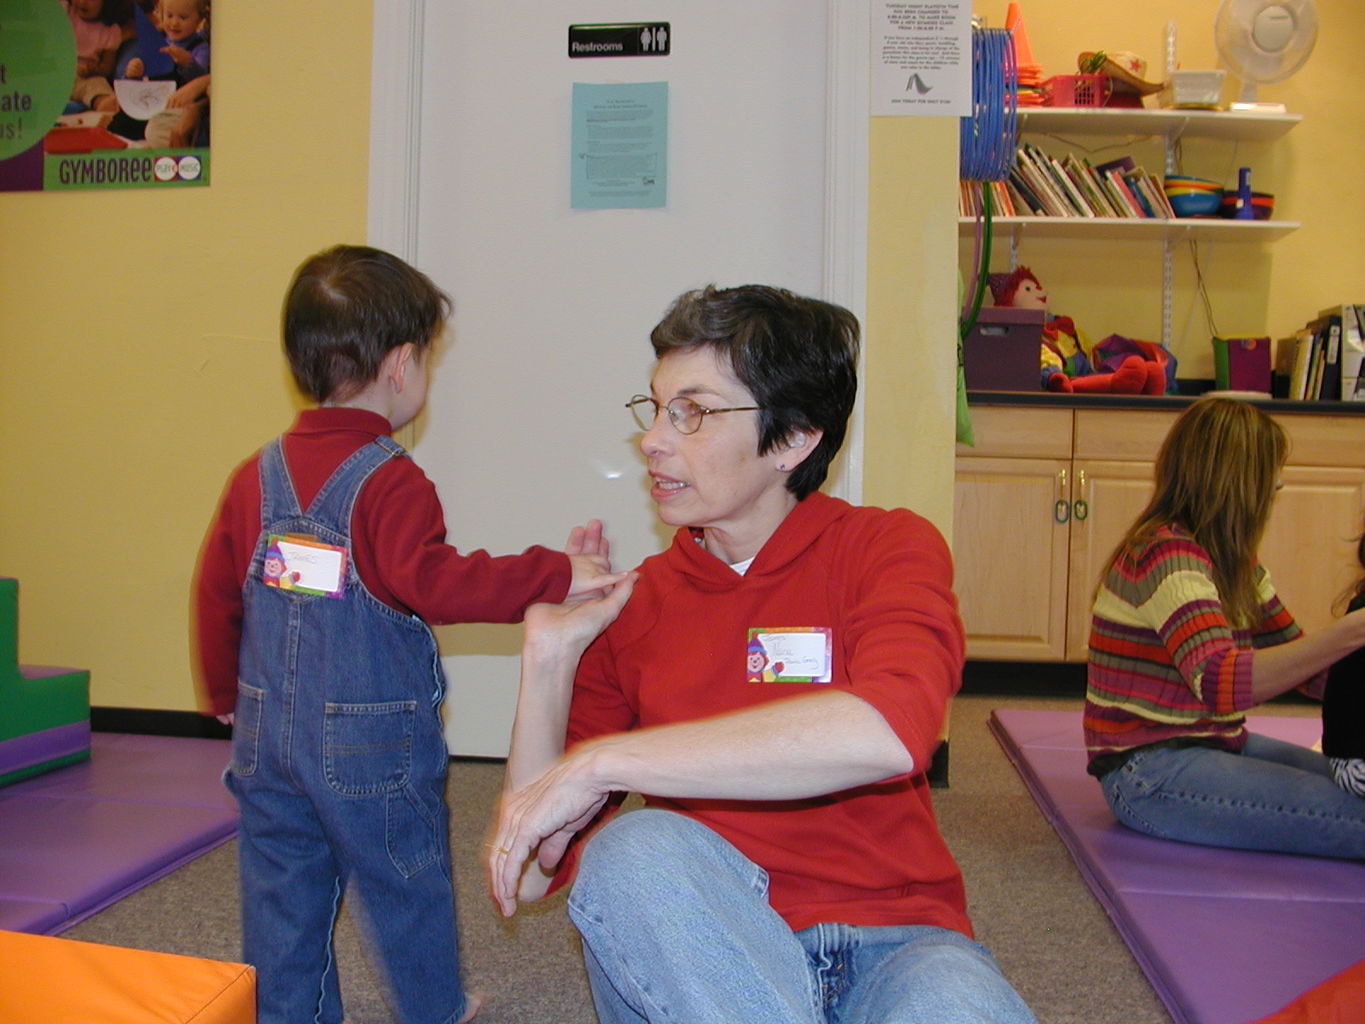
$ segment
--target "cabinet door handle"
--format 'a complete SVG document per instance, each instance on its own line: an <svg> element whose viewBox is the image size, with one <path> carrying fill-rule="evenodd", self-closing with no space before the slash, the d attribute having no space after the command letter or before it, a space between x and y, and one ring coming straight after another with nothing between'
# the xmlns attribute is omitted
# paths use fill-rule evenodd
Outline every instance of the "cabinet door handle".
<svg viewBox="0 0 1365 1024"><path fill-rule="evenodd" d="M1066 524L1071 516L1071 504L1066 500L1068 474L1066 469L1061 469L1058 474L1058 491L1059 495L1054 504L1054 519L1057 524Z"/></svg>
<svg viewBox="0 0 1365 1024"><path fill-rule="evenodd" d="M1077 476L1077 492L1079 496L1073 503L1073 515L1078 522L1086 520L1088 516L1088 502L1085 497L1086 487L1085 470L1079 470Z"/></svg>

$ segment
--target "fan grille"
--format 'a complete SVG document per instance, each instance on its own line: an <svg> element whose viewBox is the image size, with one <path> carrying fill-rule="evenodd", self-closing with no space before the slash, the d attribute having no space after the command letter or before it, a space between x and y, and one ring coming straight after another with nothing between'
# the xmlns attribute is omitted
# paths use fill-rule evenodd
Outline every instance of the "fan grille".
<svg viewBox="0 0 1365 1024"><path fill-rule="evenodd" d="M1299 69L1311 53L1317 36L1317 15L1312 0L1223 0L1215 18L1215 42L1219 55L1234 73L1245 81L1260 84L1277 82L1287 78Z"/></svg>

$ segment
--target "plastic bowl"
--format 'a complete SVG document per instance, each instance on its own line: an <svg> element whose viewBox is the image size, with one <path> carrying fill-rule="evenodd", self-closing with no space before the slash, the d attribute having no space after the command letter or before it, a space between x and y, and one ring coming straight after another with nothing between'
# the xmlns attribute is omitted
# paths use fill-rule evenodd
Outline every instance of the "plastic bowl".
<svg viewBox="0 0 1365 1024"><path fill-rule="evenodd" d="M1164 177L1163 185L1169 193L1172 189L1181 190L1190 190L1209 191L1221 193L1223 189L1223 183L1194 176L1178 175L1171 174Z"/></svg>
<svg viewBox="0 0 1365 1024"><path fill-rule="evenodd" d="M1251 200L1253 219L1258 220L1267 220L1271 218L1274 205L1274 195L1270 193L1251 192ZM1237 190L1230 189L1223 192L1218 212L1221 217L1234 218L1237 210L1238 194Z"/></svg>
<svg viewBox="0 0 1365 1024"><path fill-rule="evenodd" d="M1167 197L1177 217L1188 217L1211 216L1218 212L1222 197L1221 192L1187 192L1185 193L1168 193Z"/></svg>

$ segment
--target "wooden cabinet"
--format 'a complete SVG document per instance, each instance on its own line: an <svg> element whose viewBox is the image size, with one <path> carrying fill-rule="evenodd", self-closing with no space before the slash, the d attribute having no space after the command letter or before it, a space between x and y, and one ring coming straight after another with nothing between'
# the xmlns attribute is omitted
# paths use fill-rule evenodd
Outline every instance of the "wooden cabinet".
<svg viewBox="0 0 1365 1024"><path fill-rule="evenodd" d="M974 447L957 446L954 537L957 592L968 637L968 657L988 660L1085 661L1093 591L1115 545L1150 497L1155 455L1179 409L1111 409L973 405ZM1354 551L1365 511L1365 416L1275 414L1291 436L1291 457L1260 554L1286 603L1307 630L1320 626L1332 616L1332 603L1359 573Z"/></svg>
<svg viewBox="0 0 1365 1024"><path fill-rule="evenodd" d="M967 630L969 657L1050 661L1062 659L1065 641L1070 493L1072 410L1057 409L972 408L973 424L978 443L974 449L959 445L955 479L954 528L955 587Z"/></svg>
<svg viewBox="0 0 1365 1024"><path fill-rule="evenodd" d="M1285 603L1307 631L1318 628L1335 616L1334 604L1362 573L1355 553L1365 507L1365 416L1288 416L1275 417L1285 426L1291 441L1291 452L1260 553Z"/></svg>

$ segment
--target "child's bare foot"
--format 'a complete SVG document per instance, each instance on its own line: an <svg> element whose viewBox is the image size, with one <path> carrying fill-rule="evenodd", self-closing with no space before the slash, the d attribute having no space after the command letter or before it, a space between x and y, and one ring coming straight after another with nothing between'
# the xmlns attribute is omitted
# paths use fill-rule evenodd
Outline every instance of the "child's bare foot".
<svg viewBox="0 0 1365 1024"><path fill-rule="evenodd" d="M472 993L466 996L466 1010L464 1014L455 1024L466 1024L474 1019L477 1014L486 1000L486 995L482 993Z"/></svg>

